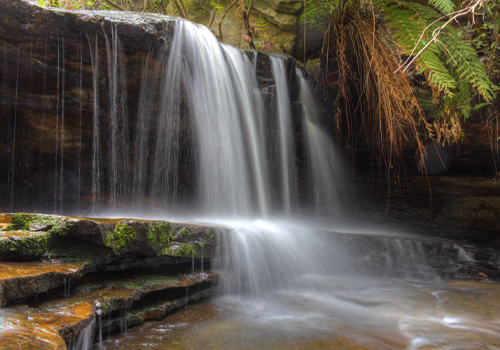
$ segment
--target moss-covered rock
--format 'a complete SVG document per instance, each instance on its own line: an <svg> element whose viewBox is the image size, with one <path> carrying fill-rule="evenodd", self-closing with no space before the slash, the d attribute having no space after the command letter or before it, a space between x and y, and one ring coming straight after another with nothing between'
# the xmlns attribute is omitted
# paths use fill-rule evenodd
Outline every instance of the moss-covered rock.
<svg viewBox="0 0 500 350"><path fill-rule="evenodd" d="M11 222L4 230L17 230L40 231L57 234L67 234L73 223L66 218L61 216L26 213L16 213L11 215Z"/></svg>
<svg viewBox="0 0 500 350"><path fill-rule="evenodd" d="M136 238L136 232L131 226L126 223L117 223L115 226L113 231L108 232L105 244L109 247L113 249L113 251L117 254L123 253L127 249L131 242L133 242Z"/></svg>
<svg viewBox="0 0 500 350"><path fill-rule="evenodd" d="M41 257L48 251L48 242L51 236L51 233L45 232L36 232L15 231L11 232L0 232L0 260L13 256L34 257Z"/></svg>
<svg viewBox="0 0 500 350"><path fill-rule="evenodd" d="M256 0L253 6L256 11L266 18L269 22L274 24L284 31L290 31L294 30L298 20L297 16L284 13L277 12L269 3L264 0Z"/></svg>

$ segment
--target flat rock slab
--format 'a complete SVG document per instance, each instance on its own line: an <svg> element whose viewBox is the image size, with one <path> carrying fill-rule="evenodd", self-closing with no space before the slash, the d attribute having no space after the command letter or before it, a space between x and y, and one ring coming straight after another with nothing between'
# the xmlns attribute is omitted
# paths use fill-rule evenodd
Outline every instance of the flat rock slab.
<svg viewBox="0 0 500 350"><path fill-rule="evenodd" d="M116 310L122 310L131 308L134 303L152 292L171 290L181 288L190 288L205 282L211 282L215 284L219 282L220 275L217 273L194 273L177 276L170 276L152 275L126 279L112 280L104 282L96 283L83 284L76 287L76 293L70 298L59 300L53 303L72 303L85 301L90 303L100 310L100 315L104 316Z"/></svg>
<svg viewBox="0 0 500 350"><path fill-rule="evenodd" d="M97 284L88 284L77 287L77 292L71 297L40 302L30 306L22 305L0 309L0 324L2 331L0 335L0 349L66 349L66 342L75 337L95 319L96 314L103 316L116 310L124 310L130 308L134 302L141 299L151 292L177 288L193 287L204 282L218 283L220 274L214 273L193 273L174 277L162 276L146 276L134 280L130 279L117 280L106 282L104 286ZM206 291L190 295L187 300L167 301L156 307L163 310L158 314L164 314L189 302L194 302L207 296Z"/></svg>
<svg viewBox="0 0 500 350"><path fill-rule="evenodd" d="M34 262L0 262L0 272L1 300L3 304L12 300L21 300L32 295L44 292L50 289L55 288L63 284L66 278L72 279L79 278L84 268L85 263L56 263Z"/></svg>
<svg viewBox="0 0 500 350"><path fill-rule="evenodd" d="M68 304L63 306L47 308L48 307L33 308L23 305L5 309L0 309L0 324L2 331L0 334L0 349L66 349L66 341L75 336L84 328L90 324L95 317L94 310L91 304L84 302L80 302L72 305Z"/></svg>

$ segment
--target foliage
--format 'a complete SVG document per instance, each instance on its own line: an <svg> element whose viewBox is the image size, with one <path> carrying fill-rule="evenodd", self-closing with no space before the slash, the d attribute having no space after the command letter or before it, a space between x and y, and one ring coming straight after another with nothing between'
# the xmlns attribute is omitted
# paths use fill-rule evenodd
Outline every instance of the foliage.
<svg viewBox="0 0 500 350"><path fill-rule="evenodd" d="M8 237L0 237L0 252L13 252L18 254L24 256L36 257L43 256L47 250L48 246L48 242L51 236L51 233L43 233L41 234L31 235L23 237L12 238Z"/></svg>
<svg viewBox="0 0 500 350"><path fill-rule="evenodd" d="M385 169L386 175L397 174L402 160L402 143L410 139L415 143L421 158L425 158L426 153L419 132L420 126L426 124L418 102L411 90L411 85L407 75L396 75L392 72L398 68L396 57L384 37L378 29L379 23L373 21L375 9L357 0L313 0L308 2L302 19L314 26L326 28L323 45L322 62L325 73L325 83L337 96L337 110L335 121L338 128L342 128L346 137L345 146L353 152L356 151L360 136L364 135L372 149L376 162L380 166L380 170Z"/></svg>
<svg viewBox="0 0 500 350"><path fill-rule="evenodd" d="M197 252L196 247L194 243L188 243L190 244L185 243L187 244L181 244L174 250L172 255L175 257L183 258L187 258L198 255Z"/></svg>
<svg viewBox="0 0 500 350"><path fill-rule="evenodd" d="M186 227L182 227L184 228L180 229L177 235L178 235L180 239L184 239L188 237L190 235L190 231Z"/></svg>
<svg viewBox="0 0 500 350"><path fill-rule="evenodd" d="M51 227L47 232L61 235L66 234L73 224L69 222L63 217L56 216L50 215L46 215L23 213L16 213L12 215L12 221L5 230L29 230L30 225L44 226Z"/></svg>
<svg viewBox="0 0 500 350"><path fill-rule="evenodd" d="M475 50L469 43L462 40L462 35L449 21L458 19L458 15L466 16L468 7L454 12L455 6L451 0L432 0L429 7L416 3L400 1L387 6L383 6L387 14L389 25L398 30L395 35L397 42L411 58L405 64L416 62L419 73L423 73L427 76L433 90L435 100L441 105L440 120L434 121L434 130L429 130L436 141L456 143L462 135L460 128L460 119L465 119L469 117L473 108L474 94L479 94L487 103L495 100L497 87L492 83ZM476 0L477 7L482 6L481 0Z"/></svg>
<svg viewBox="0 0 500 350"><path fill-rule="evenodd" d="M159 252L169 248L172 241L174 232L169 222L163 222L161 223L153 224L146 234L152 248Z"/></svg>
<svg viewBox="0 0 500 350"><path fill-rule="evenodd" d="M417 147L418 158L424 161L426 154L421 139L423 129L434 141L453 143L458 142L462 136L461 121L469 117L472 111L495 100L497 87L490 79L476 51L478 45L473 46L464 37L464 27L459 20L468 17L472 23L480 8L486 6L486 12L493 12L491 2L486 3L480 0L464 3L463 8L456 10L452 0L430 0L426 6L416 2L379 0L370 5L359 0L308 0L301 21L325 32L322 60L326 73L326 85L336 88L342 108L337 104L338 111L336 119L337 125L347 128L348 139L346 146L354 151L360 134L354 134L353 129L365 133L379 165L384 163L387 174L395 168L395 160L401 159L401 142L413 140ZM425 121L417 101L410 90L410 77L408 72L425 76L433 92L433 99L440 109L437 119L431 124ZM408 58L401 66L397 63L398 51L393 46L390 35L384 35L385 24L396 30L394 34L397 44ZM379 8L384 9L386 23L378 18Z"/></svg>
<svg viewBox="0 0 500 350"><path fill-rule="evenodd" d="M225 8L218 3L215 3L214 0L212 0L210 4L214 9L215 9L216 13L221 14L224 9Z"/></svg>
<svg viewBox="0 0 500 350"><path fill-rule="evenodd" d="M105 244L106 246L111 247L116 254L119 254L125 251L125 250L130 244L130 243L136 239L136 233L134 229L129 225L125 223L117 223L115 226L113 231L108 233Z"/></svg>

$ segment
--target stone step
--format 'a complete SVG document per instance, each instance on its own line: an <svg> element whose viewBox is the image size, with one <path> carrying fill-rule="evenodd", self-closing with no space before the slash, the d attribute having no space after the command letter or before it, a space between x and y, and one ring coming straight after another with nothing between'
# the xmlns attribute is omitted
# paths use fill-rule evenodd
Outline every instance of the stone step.
<svg viewBox="0 0 500 350"><path fill-rule="evenodd" d="M160 221L150 221L130 219L102 219L94 218L90 219L51 215L18 213L14 214L0 214L0 260L25 259L29 258L87 262L97 261L98 266L103 264L108 257L121 256L146 257L159 257L209 259L213 258L215 253L215 232L213 228L189 224Z"/></svg>
<svg viewBox="0 0 500 350"><path fill-rule="evenodd" d="M100 310L99 315L104 316L114 311L130 309L135 303L151 293L155 292L189 288L205 283L217 284L220 278L218 273L206 272L199 272L174 276L162 275L154 275L132 276L131 278L110 280L103 282L81 284L77 286L71 300L84 300L92 303L96 308Z"/></svg>
<svg viewBox="0 0 500 350"><path fill-rule="evenodd" d="M60 263L38 262L0 262L0 290L1 304L6 304L12 301L19 301L36 294L42 293L65 284L66 281L73 280L80 278L85 264L83 263Z"/></svg>
<svg viewBox="0 0 500 350"><path fill-rule="evenodd" d="M146 297L151 297L152 293L161 292L164 300L158 302L148 313L144 307L140 307L128 316L132 325L141 323L145 320L161 317L185 305L211 296L210 285L219 283L220 278L218 273L200 272L173 276L154 275L132 276L135 278L117 279L94 283L82 283L76 286L73 295L65 298L60 295L54 295L47 300L38 302L34 302L29 305L18 305L6 308L0 309L0 326L2 330L0 334L0 349L65 349L67 343L75 339L86 327L90 327L96 316L104 317L118 311L132 309L135 303ZM173 294L167 292L176 290L182 293L189 287L197 292L182 298L168 300ZM118 327L119 323L115 318L110 317L111 321L107 326L110 330Z"/></svg>
<svg viewBox="0 0 500 350"><path fill-rule="evenodd" d="M117 329L121 329L125 323L128 327L132 327L140 325L146 321L151 320L157 320L178 310L201 301L209 299L212 295L212 289L205 289L201 291L185 297L169 301L158 302L135 309L133 309L123 314L123 316L116 318L102 318L102 333L108 333Z"/></svg>
<svg viewBox="0 0 500 350"><path fill-rule="evenodd" d="M0 325L1 329L0 338L0 348L3 349L66 349L66 339L74 337L92 322L95 317L93 306L87 302L80 302L78 303L68 303L64 305L54 306L45 305L38 307L29 307L26 305L19 305L8 308L0 309Z"/></svg>

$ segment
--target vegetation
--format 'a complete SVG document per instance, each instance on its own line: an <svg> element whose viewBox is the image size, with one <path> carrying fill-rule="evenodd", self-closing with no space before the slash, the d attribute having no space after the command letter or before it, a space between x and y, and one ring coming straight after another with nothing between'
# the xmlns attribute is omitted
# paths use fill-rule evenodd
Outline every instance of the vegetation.
<svg viewBox="0 0 500 350"><path fill-rule="evenodd" d="M39 257L43 256L46 252L48 247L48 242L51 236L51 233L39 233L39 234L23 236L24 237L13 237L0 235L0 252L7 253L14 253L18 254L22 256L31 257Z"/></svg>
<svg viewBox="0 0 500 350"><path fill-rule="evenodd" d="M153 224L146 234L147 237L152 248L160 254L164 250L169 248L172 241L174 232L169 222L163 222L159 223Z"/></svg>
<svg viewBox="0 0 500 350"><path fill-rule="evenodd" d="M67 221L62 217L51 215L30 214L26 213L16 213L12 215L12 220L6 229L11 231L14 230L29 230L31 225L37 226L41 228L48 228L46 232L62 235L62 234L66 234L73 224Z"/></svg>
<svg viewBox="0 0 500 350"><path fill-rule="evenodd" d="M117 254L123 253L130 244L132 242L136 239L136 233L134 229L129 225L125 223L117 223L115 226L113 231L108 233L105 245L113 249L113 251Z"/></svg>
<svg viewBox="0 0 500 350"><path fill-rule="evenodd" d="M185 244L181 244L173 251L172 255L175 257L183 258L187 258L198 255L196 247L197 246L193 243L187 243Z"/></svg>
<svg viewBox="0 0 500 350"><path fill-rule="evenodd" d="M457 143L462 136L460 123L471 115L472 111L494 101L497 87L490 79L476 51L464 34L485 18L478 13L479 9L490 11L499 5L477 0L464 4L461 9L455 10L455 4L450 0L432 0L423 4L419 2L376 0L372 3L359 0L308 0L301 20L319 28L326 28L322 55L326 85L337 94L337 127L342 127L347 135L346 146L354 152L360 136L364 133L372 149L377 163L382 165L388 175L397 173L402 155L402 143L409 141L414 142L422 171L426 154L424 143L425 136L440 143ZM436 120L427 122L411 89L413 82L419 75L423 76L433 94L434 103L441 109ZM400 65L398 59L403 54L408 58ZM466 24L467 17L471 20L472 26Z"/></svg>

